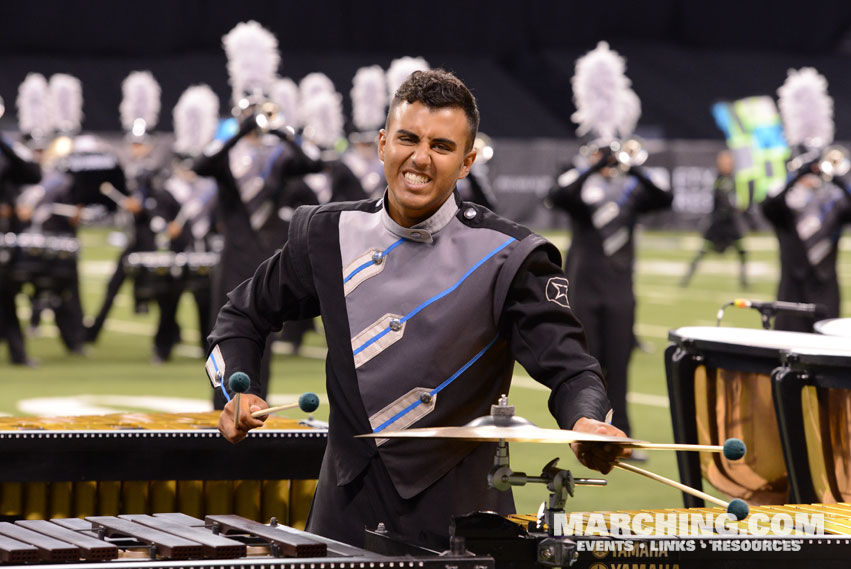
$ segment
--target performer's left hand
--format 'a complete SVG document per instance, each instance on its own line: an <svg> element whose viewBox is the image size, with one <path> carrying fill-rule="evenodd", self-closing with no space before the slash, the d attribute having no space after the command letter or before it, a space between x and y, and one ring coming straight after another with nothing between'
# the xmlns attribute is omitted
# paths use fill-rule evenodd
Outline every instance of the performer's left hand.
<svg viewBox="0 0 851 569"><path fill-rule="evenodd" d="M581 464L587 467L605 474L611 471L616 460L629 457L633 449L624 446L604 443L584 442L571 444L572 449ZM610 424L589 418L582 417L574 425L572 430L587 433L610 436L627 437L626 433Z"/></svg>
<svg viewBox="0 0 851 569"><path fill-rule="evenodd" d="M252 394L243 394L240 398L240 420L236 425L234 421L237 398L231 399L225 406L219 417L218 428L222 435L231 443L236 443L244 439L251 429L262 427L268 416L263 416L256 418L251 416L251 413L263 409L268 408L268 404L259 396Z"/></svg>

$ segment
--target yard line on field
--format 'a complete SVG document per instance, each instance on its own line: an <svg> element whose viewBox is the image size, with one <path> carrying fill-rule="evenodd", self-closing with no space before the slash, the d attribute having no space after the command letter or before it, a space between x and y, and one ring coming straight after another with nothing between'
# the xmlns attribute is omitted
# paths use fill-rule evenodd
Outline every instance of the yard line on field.
<svg viewBox="0 0 851 569"><path fill-rule="evenodd" d="M627 400L631 403L653 407L668 408L669 405L667 396L663 396L632 392L627 393ZM540 391L550 391L549 387L541 384L528 376L515 374L512 378L512 387L516 387Z"/></svg>

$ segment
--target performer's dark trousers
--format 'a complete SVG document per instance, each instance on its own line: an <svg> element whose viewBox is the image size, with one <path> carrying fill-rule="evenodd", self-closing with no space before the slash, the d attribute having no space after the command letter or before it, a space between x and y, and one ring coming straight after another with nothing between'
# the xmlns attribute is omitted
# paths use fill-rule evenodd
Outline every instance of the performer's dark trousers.
<svg viewBox="0 0 851 569"><path fill-rule="evenodd" d="M635 341L633 331L635 312L635 298L630 294L615 293L609 298L587 298L579 296L571 299L571 306L575 314L583 325L587 339L589 351L600 363L606 380L608 395L614 410L612 424L630 435L630 429L626 402L627 389L628 367Z"/></svg>
<svg viewBox="0 0 851 569"><path fill-rule="evenodd" d="M179 301L183 291L182 287L175 286L175 290L157 296L157 301L160 313L158 328L154 340L154 346L155 352L159 359L166 362L170 357L173 348L180 340L180 329L177 319L177 312Z"/></svg>
<svg viewBox="0 0 851 569"><path fill-rule="evenodd" d="M79 283L75 272L73 281L67 287L58 293L59 300L54 309L55 320L62 341L68 350L76 353L82 351L85 334L83 323L83 313L79 293Z"/></svg>
<svg viewBox="0 0 851 569"><path fill-rule="evenodd" d="M87 340L94 342L103 326L113 303L126 277L126 273L124 269L124 260L130 254L131 250L125 249L120 256L115 269L108 283L103 301L94 322L87 331Z"/></svg>
<svg viewBox="0 0 851 569"><path fill-rule="evenodd" d="M835 277L821 281L811 274L803 278L796 278L786 275L782 275L778 288L777 298L781 301L800 303L815 303L818 307L816 314L812 315L782 312L777 314L774 323L774 330L805 332L813 332L813 324L819 320L838 317L840 313L840 295L838 281Z"/></svg>
<svg viewBox="0 0 851 569"><path fill-rule="evenodd" d="M10 362L17 364L21 364L26 363L27 359L24 341L19 319L17 315L15 302L16 288L9 283L5 282L0 282L0 340L5 339L8 344L9 350Z"/></svg>

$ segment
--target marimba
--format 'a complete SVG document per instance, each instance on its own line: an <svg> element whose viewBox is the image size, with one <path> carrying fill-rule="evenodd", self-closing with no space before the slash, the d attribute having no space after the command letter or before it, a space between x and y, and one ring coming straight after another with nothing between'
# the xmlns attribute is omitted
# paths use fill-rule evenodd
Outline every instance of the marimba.
<svg viewBox="0 0 851 569"><path fill-rule="evenodd" d="M313 427L278 417L270 417L263 428L252 431L244 442L234 446L223 439L216 428L218 412L172 414L121 414L98 416L36 418L0 418L0 517L36 519L59 517L152 513L158 511L179 511L199 517L209 514L238 514L254 520L267 520L274 516L283 523L304 527L328 434L321 424Z"/></svg>
<svg viewBox="0 0 851 569"><path fill-rule="evenodd" d="M221 569L241 567L312 569L493 569L494 561L486 556L425 554L416 557L382 555L271 522L267 525L233 515L209 515L203 520L179 513L149 515L95 516L85 518L19 521L14 523L0 523L0 562L33 568L42 564L61 563L67 569L97 567L94 563L120 559L120 567L132 569L179 567L184 569L206 567Z"/></svg>

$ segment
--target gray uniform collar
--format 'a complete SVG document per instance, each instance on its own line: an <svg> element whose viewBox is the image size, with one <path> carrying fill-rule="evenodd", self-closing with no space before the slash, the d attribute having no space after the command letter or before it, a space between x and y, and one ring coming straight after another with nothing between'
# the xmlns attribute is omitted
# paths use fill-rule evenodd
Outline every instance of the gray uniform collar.
<svg viewBox="0 0 851 569"><path fill-rule="evenodd" d="M433 243L433 236L446 226L458 212L459 208L453 191L438 210L429 218L409 228L404 227L395 222L390 216L387 209L387 189L382 200L381 220L385 228L395 235L413 241L427 243Z"/></svg>

